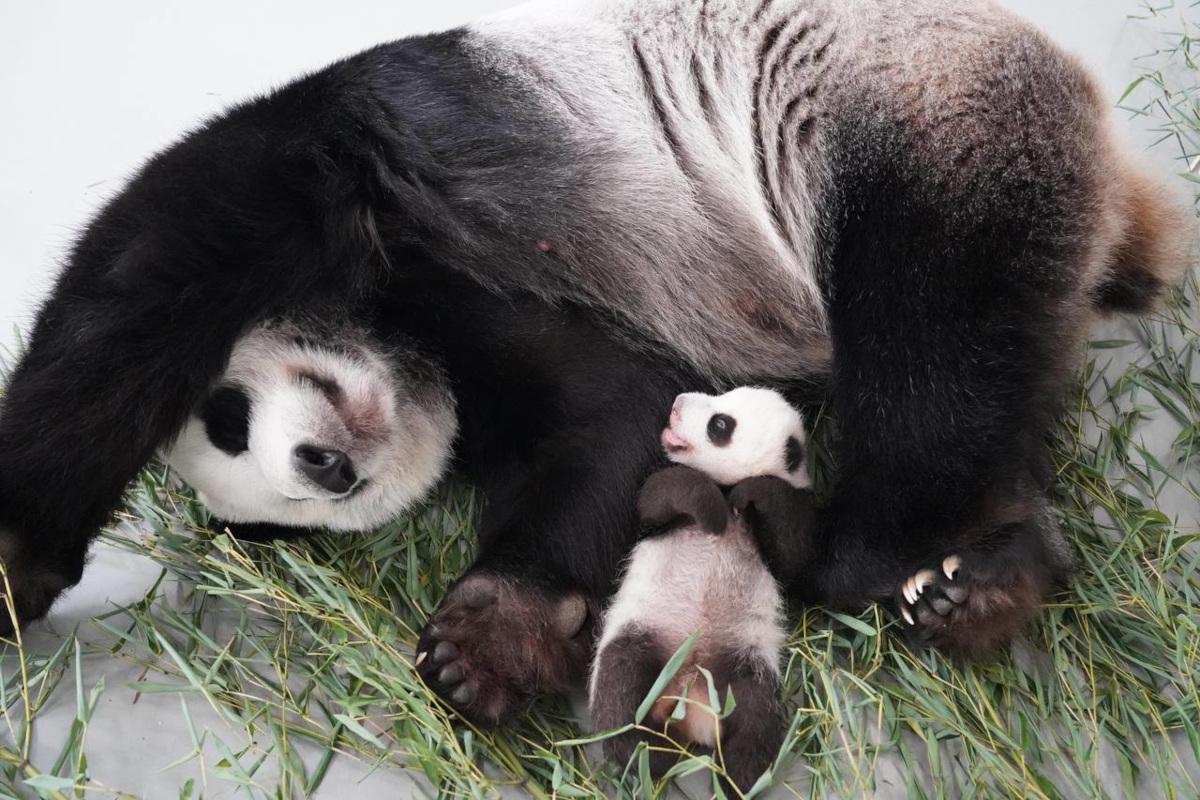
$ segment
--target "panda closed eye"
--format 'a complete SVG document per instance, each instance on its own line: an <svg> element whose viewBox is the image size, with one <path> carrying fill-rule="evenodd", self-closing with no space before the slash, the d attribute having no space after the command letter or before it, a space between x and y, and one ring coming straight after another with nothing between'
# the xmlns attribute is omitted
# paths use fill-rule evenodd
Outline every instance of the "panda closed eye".
<svg viewBox="0 0 1200 800"><path fill-rule="evenodd" d="M342 388L334 379L328 378L310 371L303 370L296 373L296 379L300 384L314 387L323 394L331 404L337 406L341 404L344 398L344 394Z"/></svg>
<svg viewBox="0 0 1200 800"><path fill-rule="evenodd" d="M719 447L726 447L731 441L737 422L733 417L722 413L716 413L710 419L707 428L707 434L711 443Z"/></svg>

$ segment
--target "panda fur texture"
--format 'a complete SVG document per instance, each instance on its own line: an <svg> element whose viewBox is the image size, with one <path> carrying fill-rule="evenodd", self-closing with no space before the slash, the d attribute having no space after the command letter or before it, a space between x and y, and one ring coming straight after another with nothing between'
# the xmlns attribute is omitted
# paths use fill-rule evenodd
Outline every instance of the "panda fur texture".
<svg viewBox="0 0 1200 800"><path fill-rule="evenodd" d="M22 622L41 618L61 591L81 578L88 547L142 467L177 434L223 372L238 338L266 319L351 306L438 358L452 384L466 454L487 495L478 559L422 631L423 678L460 713L482 724L509 717L530 697L587 679L577 637L578 609L603 605L629 547L635 490L655 466L642 439L656 409L687 388L793 384L827 377L841 480L820 515L812 562L801 596L851 608L882 600L899 613L917 640L954 652L988 654L1018 633L1071 563L1047 500L1044 439L1089 326L1099 311L1149 311L1182 271L1196 227L1132 161L1110 124L1110 105L1081 64L1017 17L983 0L582 0L534 3L454 30L383 44L232 107L151 158L82 230L31 332L0 409L0 556L8 567L10 611ZM438 681L438 650L456 655L455 681Z"/></svg>
<svg viewBox="0 0 1200 800"><path fill-rule="evenodd" d="M774 760L782 741L780 654L785 641L783 597L766 554L791 553L790 571L801 569L814 522L803 448L805 437L801 416L778 392L745 386L716 397L691 392L676 399L661 440L670 460L679 465L656 472L641 489L638 504L642 524L652 533L635 546L617 593L606 612L590 679L588 702L594 726L605 729L628 724L669 659L695 631L701 632L688 657L642 723L674 739L715 751L719 735L725 774L745 793ZM655 737L638 730L605 740L606 755L621 764L627 763L641 739L653 744ZM710 671L720 704L731 689L737 702L734 711L718 724L701 667ZM670 765L671 754L652 751L651 764L659 775ZM680 698L686 698L681 719L671 717ZM717 484L733 487L728 499Z"/></svg>
<svg viewBox="0 0 1200 800"><path fill-rule="evenodd" d="M407 342L384 343L359 326L276 319L258 326L236 342L227 368L173 442L165 458L223 524L242 523L235 532L244 537L281 538L315 528L362 530L380 526L424 498L448 470L458 425L453 397L441 369Z"/></svg>

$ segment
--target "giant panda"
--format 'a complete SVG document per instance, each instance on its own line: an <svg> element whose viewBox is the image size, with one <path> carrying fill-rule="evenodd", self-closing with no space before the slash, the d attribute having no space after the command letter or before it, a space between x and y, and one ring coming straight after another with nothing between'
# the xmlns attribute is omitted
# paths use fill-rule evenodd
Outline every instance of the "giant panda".
<svg viewBox="0 0 1200 800"><path fill-rule="evenodd" d="M533 3L461 28L383 44L232 107L151 158L81 232L35 324L0 408L0 551L12 590L0 620L35 621L83 571L87 549L142 466L179 431L225 368L237 339L267 318L353 306L439 360L452 384L464 440L486 493L478 560L432 614L418 646L458 652L465 677L443 681L428 659L421 676L462 715L479 724L507 719L531 697L585 684L588 621L609 595L630 546L635 493L659 457L644 442L663 403L689 387L825 385L840 434L834 450L841 480L819 516L808 580L786 580L804 598L851 608L878 601L913 619L914 638L945 650L985 656L1018 634L1071 563L1047 500L1043 434L1058 407L1078 348L1097 312L1149 312L1186 265L1184 239L1196 229L1132 160L1109 123L1109 104L1083 66L1019 18L984 0L583 0ZM938 583L909 603L909 578Z"/></svg>
<svg viewBox="0 0 1200 800"><path fill-rule="evenodd" d="M335 325L302 319L275 319L259 324L236 342L224 373L192 413L164 457L216 516L218 528L234 522L237 534L245 538L288 538L313 529L366 530L390 521L427 495L448 470L458 426L453 396L439 365L405 342L386 342L363 327L348 323Z"/></svg>
<svg viewBox="0 0 1200 800"><path fill-rule="evenodd" d="M654 473L638 493L639 516L649 535L635 546L610 606L606 609L589 680L589 708L593 724L605 730L630 724L670 658L695 633L699 634L688 656L642 722L643 728L660 730L672 740L698 745L720 757L726 778L746 793L773 761L782 743L780 658L785 639L783 594L772 572L795 573L803 564L813 532L813 506L804 456L805 434L800 413L775 391L755 387L741 387L715 397L698 392L679 395L661 439L669 459L677 465ZM669 743L636 729L605 739L605 753L620 764L628 762L639 740L653 745L649 760L659 775L670 765ZM710 712L709 684L700 669L707 669L720 705L732 690L736 707L719 723ZM681 716L675 712L679 698L685 698ZM720 487L732 487L727 498Z"/></svg>

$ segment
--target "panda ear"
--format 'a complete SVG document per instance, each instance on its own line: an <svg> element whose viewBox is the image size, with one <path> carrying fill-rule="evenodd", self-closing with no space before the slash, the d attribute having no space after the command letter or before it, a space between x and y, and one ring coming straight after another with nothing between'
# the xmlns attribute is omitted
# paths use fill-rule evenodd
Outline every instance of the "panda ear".
<svg viewBox="0 0 1200 800"><path fill-rule="evenodd" d="M804 450L803 446L797 438L793 436L789 436L785 444L785 450L784 454L786 470L790 473L794 473L802 466L804 458Z"/></svg>

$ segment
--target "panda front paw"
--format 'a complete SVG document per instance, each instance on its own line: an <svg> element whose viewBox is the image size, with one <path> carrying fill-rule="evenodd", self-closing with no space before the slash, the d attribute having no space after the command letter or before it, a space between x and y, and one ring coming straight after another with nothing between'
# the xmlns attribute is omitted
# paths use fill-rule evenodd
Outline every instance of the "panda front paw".
<svg viewBox="0 0 1200 800"><path fill-rule="evenodd" d="M506 720L538 696L583 688L591 654L595 608L582 594L532 586L492 573L472 572L458 582L449 593L420 636L414 664L423 681L440 697L469 722L491 726Z"/></svg>

